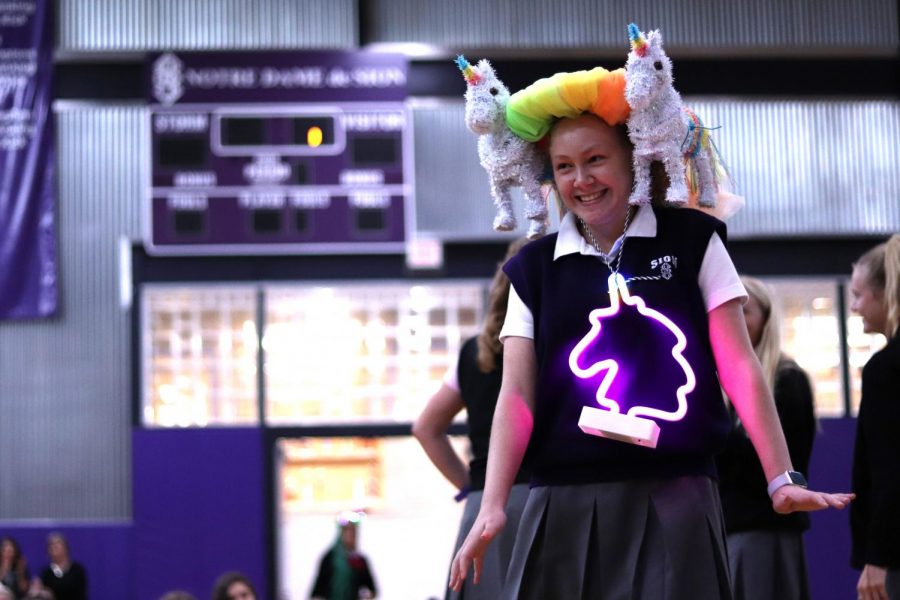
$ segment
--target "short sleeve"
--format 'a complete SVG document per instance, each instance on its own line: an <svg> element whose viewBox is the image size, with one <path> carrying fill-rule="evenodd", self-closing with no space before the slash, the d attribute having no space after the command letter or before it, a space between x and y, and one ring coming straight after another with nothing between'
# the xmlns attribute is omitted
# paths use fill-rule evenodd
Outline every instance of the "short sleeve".
<svg viewBox="0 0 900 600"><path fill-rule="evenodd" d="M460 393L459 379L458 374L459 357L457 356L449 366L443 378L442 383L447 387L455 392Z"/></svg>
<svg viewBox="0 0 900 600"><path fill-rule="evenodd" d="M742 302L746 300L747 293L741 282L735 267L720 236L715 231L708 242L698 277L698 283L702 293L706 310L708 312L729 301L736 298L742 298Z"/></svg>
<svg viewBox="0 0 900 600"><path fill-rule="evenodd" d="M510 289L506 317L503 326L499 335L501 342L507 337L522 337L534 339L534 325L533 316L529 308L525 304L516 292L515 288L511 284Z"/></svg>

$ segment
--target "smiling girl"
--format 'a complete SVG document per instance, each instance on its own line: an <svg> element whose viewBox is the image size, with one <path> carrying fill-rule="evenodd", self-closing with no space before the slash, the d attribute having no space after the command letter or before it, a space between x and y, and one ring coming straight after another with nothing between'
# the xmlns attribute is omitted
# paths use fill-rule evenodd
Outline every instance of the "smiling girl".
<svg viewBox="0 0 900 600"><path fill-rule="evenodd" d="M477 583L485 548L507 523L503 508L523 458L532 472L531 491L521 520L502 598L730 598L729 579L713 457L722 447L730 426L719 386L721 380L758 452L777 513L845 506L852 496L809 491L793 470L769 389L749 341L741 308L745 293L725 247L725 224L701 211L628 204L633 182L632 149L625 127L624 72L595 69L541 80L510 98L510 109L527 108L530 125L543 119L550 136L547 155L557 193L567 212L557 233L528 244L503 267L512 284L506 320L500 336L504 343L504 371L491 437L486 482L480 512L451 569L451 587L458 589L472 568ZM609 308L617 291L607 285L618 276L629 293L668 318L688 342L680 351L691 368L687 412L677 419L660 421L659 443L654 449L580 431L579 413L600 400L602 392L625 407L648 406L668 410L686 374L673 366L676 349L653 342L661 337L636 314L622 312L623 323L612 321L602 330L601 347L619 367L614 382L575 378L569 359L574 347L590 328L589 316L596 308ZM560 103L572 101L568 110L559 112Z"/></svg>

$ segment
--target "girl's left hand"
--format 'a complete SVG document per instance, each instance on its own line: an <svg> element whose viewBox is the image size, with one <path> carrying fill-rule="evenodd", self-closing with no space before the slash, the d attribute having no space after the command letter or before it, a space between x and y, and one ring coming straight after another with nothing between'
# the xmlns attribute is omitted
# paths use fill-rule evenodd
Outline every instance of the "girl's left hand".
<svg viewBox="0 0 900 600"><path fill-rule="evenodd" d="M844 509L856 495L852 493L832 493L818 492L795 485L784 485L776 490L772 497L773 508L777 513L784 514L799 511L814 511L829 508Z"/></svg>

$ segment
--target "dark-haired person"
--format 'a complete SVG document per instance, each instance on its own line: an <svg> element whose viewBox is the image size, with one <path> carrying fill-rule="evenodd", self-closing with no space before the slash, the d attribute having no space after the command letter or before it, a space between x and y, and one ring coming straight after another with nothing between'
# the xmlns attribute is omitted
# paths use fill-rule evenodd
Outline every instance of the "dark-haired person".
<svg viewBox="0 0 900 600"><path fill-rule="evenodd" d="M246 576L239 572L228 572L221 575L215 582L212 594L212 600L257 600L257 596L256 591L251 581Z"/></svg>
<svg viewBox="0 0 900 600"><path fill-rule="evenodd" d="M16 600L23 599L29 590L30 580L26 559L22 554L18 543L12 538L7 536L0 540L0 583L8 588Z"/></svg>

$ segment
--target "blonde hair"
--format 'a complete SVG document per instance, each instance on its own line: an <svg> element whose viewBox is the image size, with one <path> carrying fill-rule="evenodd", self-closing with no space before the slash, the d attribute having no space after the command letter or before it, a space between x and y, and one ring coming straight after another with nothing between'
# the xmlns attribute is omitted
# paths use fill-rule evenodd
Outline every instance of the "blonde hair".
<svg viewBox="0 0 900 600"><path fill-rule="evenodd" d="M479 370L487 374L497 368L502 351L502 344L499 339L499 334L506 316L510 286L510 282L501 267L520 250L529 241L524 238L519 238L511 243L504 258L498 265L489 291L487 316L482 330L477 339L478 352L477 359Z"/></svg>
<svg viewBox="0 0 900 600"><path fill-rule="evenodd" d="M764 319L760 339L753 349L758 358L762 368L765 379L770 389L774 389L775 379L779 364L782 360L781 339L781 314L778 306L769 287L760 280L752 277L742 276L741 280L748 293L760 306L763 312Z"/></svg>
<svg viewBox="0 0 900 600"><path fill-rule="evenodd" d="M887 313L885 334L889 339L897 334L900 323L900 234L894 234L885 242L880 244L866 252L853 264L853 268L864 267L867 283L883 293Z"/></svg>

